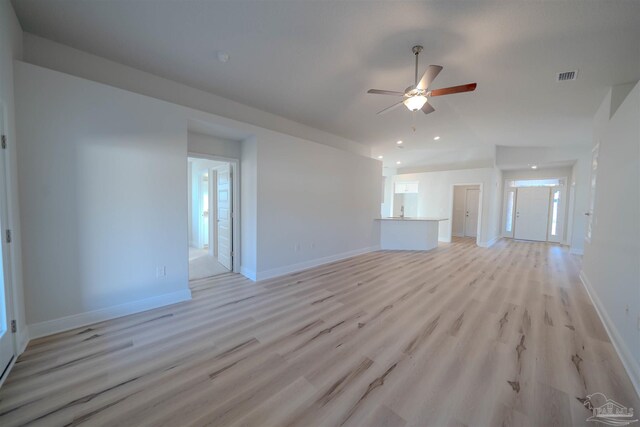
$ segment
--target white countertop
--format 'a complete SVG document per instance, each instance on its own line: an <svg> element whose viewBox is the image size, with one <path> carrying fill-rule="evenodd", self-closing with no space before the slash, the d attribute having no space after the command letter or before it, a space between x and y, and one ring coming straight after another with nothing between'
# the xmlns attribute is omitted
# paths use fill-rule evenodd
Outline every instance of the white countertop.
<svg viewBox="0 0 640 427"><path fill-rule="evenodd" d="M388 217L384 218L376 218L376 220L385 221L444 221L449 219L447 218L439 218L417 217L402 217L404 218L396 217Z"/></svg>

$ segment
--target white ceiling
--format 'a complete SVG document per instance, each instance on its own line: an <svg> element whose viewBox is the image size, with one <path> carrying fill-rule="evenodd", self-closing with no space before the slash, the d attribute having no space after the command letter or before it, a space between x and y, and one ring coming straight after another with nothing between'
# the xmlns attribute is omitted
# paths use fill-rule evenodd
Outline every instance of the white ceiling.
<svg viewBox="0 0 640 427"><path fill-rule="evenodd" d="M14 0L14 7L25 31L232 99L371 146L375 155L384 154L384 164L393 167L398 159L408 166L466 160L491 158L494 145L519 146L550 146L591 144L591 120L608 86L640 79L640 1L571 0L567 1L444 1L440 2L306 1L152 1ZM433 63L445 66L433 87L443 87L477 81L476 92L432 99L437 112L427 116L400 108L380 117L374 113L394 102L394 98L365 94L368 88L402 90L413 81L413 57L410 48L415 44L425 45L420 70ZM555 83L556 72L579 69L578 81ZM218 50L230 54L229 63L217 61ZM405 150L395 149L397 139L405 140Z"/></svg>

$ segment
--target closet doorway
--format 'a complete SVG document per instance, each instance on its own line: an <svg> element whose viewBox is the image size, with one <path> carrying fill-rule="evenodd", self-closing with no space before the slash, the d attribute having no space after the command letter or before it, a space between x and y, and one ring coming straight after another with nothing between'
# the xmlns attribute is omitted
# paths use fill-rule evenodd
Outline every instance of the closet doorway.
<svg viewBox="0 0 640 427"><path fill-rule="evenodd" d="M454 185L453 193L452 228L452 236L457 237L464 237L477 239L479 228L480 207L481 193L480 185L475 184L473 185Z"/></svg>

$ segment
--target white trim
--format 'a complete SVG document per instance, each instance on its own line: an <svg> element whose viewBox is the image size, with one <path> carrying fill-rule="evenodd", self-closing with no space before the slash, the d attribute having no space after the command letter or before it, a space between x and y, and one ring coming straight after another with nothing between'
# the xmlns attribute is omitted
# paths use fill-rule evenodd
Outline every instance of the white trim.
<svg viewBox="0 0 640 427"><path fill-rule="evenodd" d="M500 236L497 236L492 239L486 242L480 242L476 243L481 247L488 248L492 246L499 240L503 237Z"/></svg>
<svg viewBox="0 0 640 427"><path fill-rule="evenodd" d="M264 280L311 268L359 255L375 251L380 250L380 245L363 248L325 257L277 268L256 273L256 280Z"/></svg>
<svg viewBox="0 0 640 427"><path fill-rule="evenodd" d="M575 255L583 255L584 253L584 249L580 248L577 248L571 247L569 253Z"/></svg>
<svg viewBox="0 0 640 427"><path fill-rule="evenodd" d="M597 297L597 295L584 271L580 271L579 277L588 294L590 299L598 314L612 343L614 348L619 356L637 394L640 398L640 366L634 358L619 333L614 324L609 317L603 305Z"/></svg>
<svg viewBox="0 0 640 427"><path fill-rule="evenodd" d="M255 271L249 269L243 266L241 266L240 270L240 274L253 281L256 281L256 275Z"/></svg>
<svg viewBox="0 0 640 427"><path fill-rule="evenodd" d="M137 313L173 304L185 301L191 300L191 292L188 288L183 290L144 299L123 304L73 315L29 325L29 331L30 339L38 338L60 332L119 317Z"/></svg>
<svg viewBox="0 0 640 427"><path fill-rule="evenodd" d="M17 356L21 355L25 350L29 342L30 338L29 333L29 329L27 325L24 325L22 329L18 333L16 339L17 337Z"/></svg>

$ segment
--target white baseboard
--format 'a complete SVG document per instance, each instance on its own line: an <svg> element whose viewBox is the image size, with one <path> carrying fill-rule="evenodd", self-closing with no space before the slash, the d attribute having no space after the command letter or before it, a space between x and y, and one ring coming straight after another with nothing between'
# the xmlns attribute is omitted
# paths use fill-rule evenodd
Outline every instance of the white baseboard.
<svg viewBox="0 0 640 427"><path fill-rule="evenodd" d="M599 299L588 278L582 270L579 275L580 279L588 294L604 326L607 333L631 380L633 387L640 398L640 366L634 358L626 344L608 315L604 307Z"/></svg>
<svg viewBox="0 0 640 427"><path fill-rule="evenodd" d="M486 248L488 248L494 245L501 237L499 236L496 237L486 242L478 242L478 246Z"/></svg>
<svg viewBox="0 0 640 427"><path fill-rule="evenodd" d="M30 337L29 332L29 328L26 324L21 331L18 331L17 343L18 347L17 350L17 354L18 356L22 354L25 350L28 344Z"/></svg>
<svg viewBox="0 0 640 427"><path fill-rule="evenodd" d="M188 288L183 290L127 303L119 305L82 313L29 325L29 333L30 339L33 339L76 328L103 321L123 316L137 313L164 306L186 301L191 299L191 292Z"/></svg>
<svg viewBox="0 0 640 427"><path fill-rule="evenodd" d="M256 280L264 280L307 269L315 267L347 258L379 250L381 246L377 245L371 247L363 248L342 253L326 257L316 259L283 267L281 267L256 273Z"/></svg>
<svg viewBox="0 0 640 427"><path fill-rule="evenodd" d="M255 271L249 269L244 267L245 266L241 266L240 269L240 274L253 281L256 281L256 275Z"/></svg>

